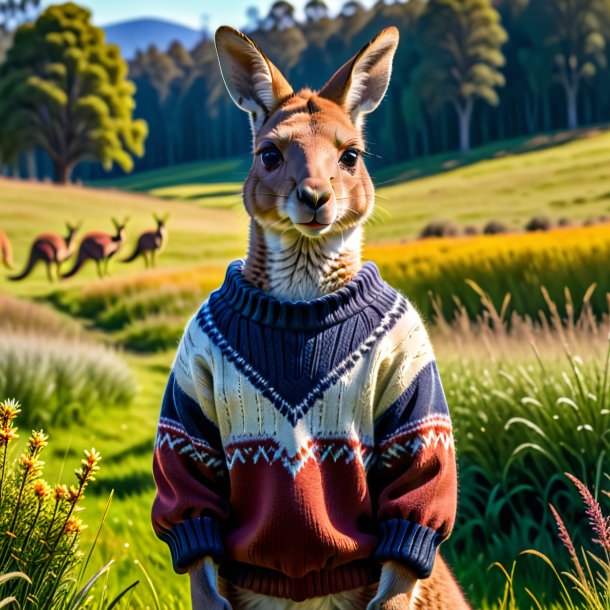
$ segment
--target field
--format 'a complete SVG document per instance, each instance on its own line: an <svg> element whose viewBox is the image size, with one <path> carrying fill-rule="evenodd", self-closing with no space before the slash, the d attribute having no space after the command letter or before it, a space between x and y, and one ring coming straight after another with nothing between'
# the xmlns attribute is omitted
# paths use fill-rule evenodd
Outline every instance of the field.
<svg viewBox="0 0 610 610"><path fill-rule="evenodd" d="M588 544L576 495L560 474L571 471L599 494L608 454L607 354L610 225L563 229L550 233L433 240L407 243L430 219L443 218L481 226L493 217L520 229L529 218L542 213L581 221L610 212L610 134L600 133L531 152L522 152L541 143L523 141L514 145L521 154L480 161L452 170L452 159L437 159L419 170L428 176L379 188L379 211L368 229L368 256L378 261L386 277L414 299L430 323L444 306L446 317L457 316L450 324L437 317L433 333L445 386L454 415L462 476L460 522L446 552L477 608L497 608L505 580L499 570L486 570L496 560L509 569L519 552L531 546L544 551L562 568L568 559L556 536L546 502L555 502L575 531L578 544ZM242 159L208 166L191 166L109 181L105 189L21 183L0 178L0 226L12 239L17 269L25 262L32 238L41 231L63 231L64 220L84 220L83 230L111 230L110 218L129 216L128 241L121 254L130 254L138 232L152 227L152 212L171 212L169 244L157 271L144 271L141 261L127 265L116 261L111 265L112 279L96 280L94 267L61 284L49 285L41 267L27 281L15 283L0 275L0 293L36 301L45 311L27 312L29 328L11 327L10 333L36 334L42 351L60 335L75 332L80 348L101 343L134 377L137 394L90 404L86 412L75 415L71 405L52 404L54 416L43 398L32 399L30 421L43 423L51 435L52 454L47 455L47 478L51 483L91 445L102 453L102 469L85 502L85 544L92 542L111 490L115 490L110 511L92 561L92 570L115 558L108 586L116 591L139 579L132 607L155 607L186 608L189 591L186 580L172 574L165 547L153 536L149 514L154 493L150 465L160 400L182 326L199 301L220 283L227 261L245 254L247 218L241 208L239 183L248 166ZM558 588L550 572L532 559L520 559L516 589L522 600L525 585L552 599ZM379 179L414 177L412 166L381 171ZM559 304L558 316L576 310L565 328L554 315L553 301ZM443 299L435 305L429 300L429 290ZM511 304L503 309L505 293L511 293ZM533 323L541 309L545 325ZM0 340L6 341L7 332L0 322ZM543 283L550 290L548 300L540 289ZM76 319L77 331L70 327L69 317ZM523 321L516 312L533 318ZM568 285L572 300L563 293Z"/></svg>

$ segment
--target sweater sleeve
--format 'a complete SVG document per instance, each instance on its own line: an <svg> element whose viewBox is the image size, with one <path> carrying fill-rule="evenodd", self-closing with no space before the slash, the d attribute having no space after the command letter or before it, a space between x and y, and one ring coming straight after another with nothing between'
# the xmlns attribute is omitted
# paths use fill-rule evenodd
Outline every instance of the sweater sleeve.
<svg viewBox="0 0 610 610"><path fill-rule="evenodd" d="M221 524L228 512L228 479L219 430L215 422L211 373L202 359L194 354L194 343L188 326L176 356L163 398L154 451L153 472L157 491L152 510L153 527L158 537L167 543L171 552L174 570L179 573L185 573L191 563L207 555L219 560L223 554L223 546L220 532Z"/></svg>
<svg viewBox="0 0 610 610"><path fill-rule="evenodd" d="M431 574L439 544L449 536L454 523L457 505L457 472L452 428L447 404L429 339L418 314L410 306L392 346L385 352L376 404L375 441L378 458L374 487L381 530L375 558L382 562L391 560L405 564L420 578L425 578Z"/></svg>

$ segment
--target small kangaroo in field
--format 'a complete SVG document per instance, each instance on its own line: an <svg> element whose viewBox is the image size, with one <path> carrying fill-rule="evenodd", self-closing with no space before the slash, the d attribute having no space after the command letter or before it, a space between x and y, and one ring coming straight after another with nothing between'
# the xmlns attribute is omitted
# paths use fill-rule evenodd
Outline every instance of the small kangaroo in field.
<svg viewBox="0 0 610 610"><path fill-rule="evenodd" d="M125 228L129 220L128 217L121 223L114 218L111 219L116 231L114 235L99 231L85 234L79 246L78 255L74 265L70 271L61 277L68 278L74 276L81 268L87 260L92 260L96 263L98 275L101 278L108 275L108 265L111 258L118 253L124 242L126 234Z"/></svg>
<svg viewBox="0 0 610 610"><path fill-rule="evenodd" d="M12 250L10 242L7 236L4 232L0 230L0 255L2 262L7 269L13 269Z"/></svg>
<svg viewBox="0 0 610 610"><path fill-rule="evenodd" d="M156 255L162 252L167 243L168 235L166 224L170 214L166 214L161 217L156 214L152 214L157 226L156 230L147 231L141 234L138 239L137 245L132 255L120 262L127 263L132 262L139 256L143 257L146 269L150 266L155 267Z"/></svg>
<svg viewBox="0 0 610 610"><path fill-rule="evenodd" d="M465 610L471 608L437 548L451 534L457 507L457 470L451 420L430 341L420 316L408 300L383 280L374 262L362 262L363 230L376 202L373 184L364 164L363 118L381 103L389 84L392 62L398 43L398 29L387 28L342 66L319 92L294 89L252 40L226 25L216 31L216 47L224 82L233 101L250 115L253 138L253 162L244 186L244 204L251 221L248 256L229 265L223 285L212 293L187 326L179 346L161 408L153 466L157 493L152 511L154 530L169 547L176 573L189 573L194 610Z"/></svg>
<svg viewBox="0 0 610 610"><path fill-rule="evenodd" d="M44 233L37 236L32 245L28 262L23 272L18 275L9 277L12 281L18 281L23 279L28 276L39 261L45 263L47 271L47 276L50 282L54 281L54 277L53 270L55 270L55 275L59 280L61 264L74 253L75 238L76 234L80 228L80 224L75 225L68 222L66 225L67 233L65 238L53 233Z"/></svg>

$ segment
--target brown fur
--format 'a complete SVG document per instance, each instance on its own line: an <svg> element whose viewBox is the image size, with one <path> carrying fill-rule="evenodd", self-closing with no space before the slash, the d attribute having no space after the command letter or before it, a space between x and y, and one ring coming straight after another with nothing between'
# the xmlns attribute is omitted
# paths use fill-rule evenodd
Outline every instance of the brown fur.
<svg viewBox="0 0 610 610"><path fill-rule="evenodd" d="M126 218L121 224L113 218L112 221L116 230L115 236L104 232L89 232L83 238L80 244L77 259L72 269L61 277L66 278L73 277L87 260L93 260L96 264L99 278L108 275L108 265L110 260L121 248L125 239L125 227L128 221Z"/></svg>
<svg viewBox="0 0 610 610"><path fill-rule="evenodd" d="M64 238L54 233L44 233L37 236L31 247L29 260L23 272L15 276L10 277L11 280L18 281L23 279L28 276L39 261L45 263L47 270L47 274L49 281L54 281L53 270L55 270L55 275L60 278L60 266L74 253L74 238L81 225L73 225L66 222L67 236Z"/></svg>
<svg viewBox="0 0 610 610"><path fill-rule="evenodd" d="M148 231L141 234L138 239L137 245L133 253L127 258L120 262L128 263L133 261L140 256L144 259L145 267L155 266L156 259L156 255L164 249L168 239L166 224L168 216L160 217L153 213L153 217L157 225L156 230Z"/></svg>
<svg viewBox="0 0 610 610"><path fill-rule="evenodd" d="M13 269L12 250L10 242L7 236L4 232L0 230L0 255L2 262L7 269Z"/></svg>
<svg viewBox="0 0 610 610"><path fill-rule="evenodd" d="M279 298L308 300L333 292L351 280L361 267L362 226L373 211L375 196L373 185L362 158L365 146L362 130L364 116L381 102L390 79L392 58L398 42L398 31L394 28L386 29L336 72L319 93L305 89L294 93L284 78L257 46L242 34L228 27L217 30L216 41L221 68L229 93L238 106L250 113L253 132L253 163L244 185L244 203L251 220L249 251L243 274L249 281ZM384 563L378 591L367 607L371 610L423 609L430 610L467 610L469 606L444 561L438 556L431 578L417 582L409 569L394 562ZM263 607L264 600L252 593L246 606ZM353 166L345 160L345 151L357 151L357 159ZM267 166L264 154L272 150L275 161ZM289 600L283 606L279 599L275 607L290 608ZM324 599L319 607L327 607L330 600Z"/></svg>

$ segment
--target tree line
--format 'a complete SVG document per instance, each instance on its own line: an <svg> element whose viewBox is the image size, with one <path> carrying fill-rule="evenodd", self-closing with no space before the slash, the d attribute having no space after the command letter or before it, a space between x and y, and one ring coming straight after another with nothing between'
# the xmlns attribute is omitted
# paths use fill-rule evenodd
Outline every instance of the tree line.
<svg viewBox="0 0 610 610"><path fill-rule="evenodd" d="M257 42L295 87L320 88L333 71L383 28L394 24L402 33L391 86L380 110L370 118L368 128L371 165L388 164L454 150L462 150L496 140L608 121L610 117L610 72L606 42L610 36L610 0L412 0L389 3L380 0L369 9L354 0L347 2L334 18L323 0L310 0L305 7L305 18L299 21L291 4L283 0L273 3L268 13L261 18L255 9L248 9L248 35ZM244 155L251 145L247 123L225 94L212 38L208 33L193 50L175 42L165 51L153 46L137 55L129 64L128 78L136 84L134 117L149 124L144 154L134 162L138 171L186 162ZM81 178L101 177L99 165L88 164L80 167Z"/></svg>

